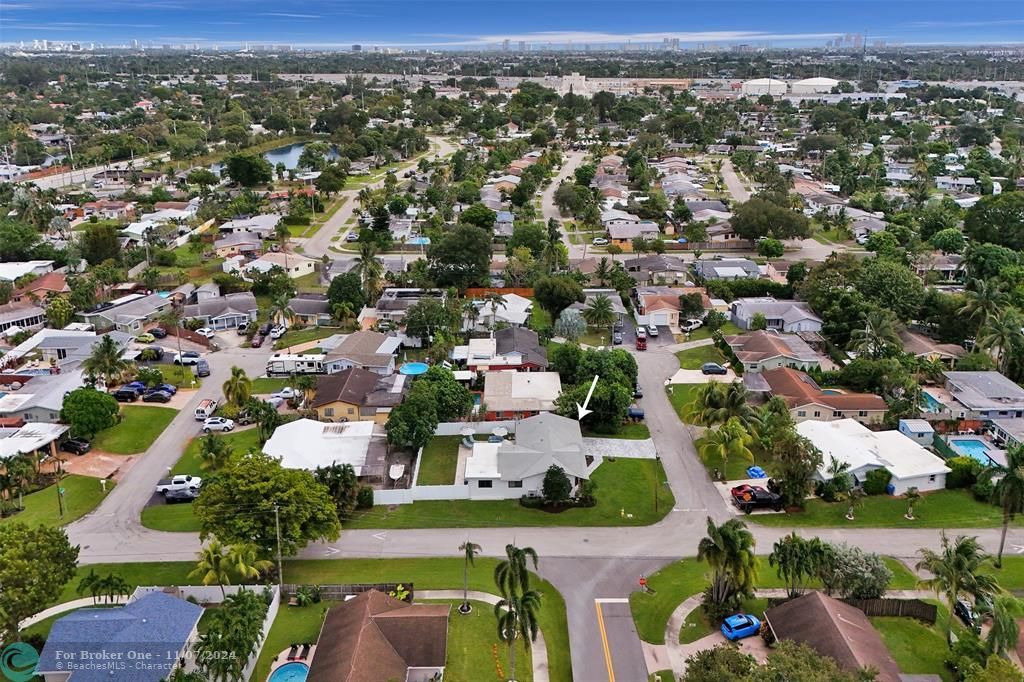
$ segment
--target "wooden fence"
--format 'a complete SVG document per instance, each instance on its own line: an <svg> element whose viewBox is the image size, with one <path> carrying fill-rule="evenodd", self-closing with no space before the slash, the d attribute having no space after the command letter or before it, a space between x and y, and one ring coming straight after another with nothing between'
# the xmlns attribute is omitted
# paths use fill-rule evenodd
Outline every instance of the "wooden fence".
<svg viewBox="0 0 1024 682"><path fill-rule="evenodd" d="M488 294L493 293L502 294L515 294L525 298L532 298L534 295L534 290L531 288L526 288L506 287L502 288L494 287L471 287L467 289L465 294L466 298L482 298Z"/></svg>
<svg viewBox="0 0 1024 682"><path fill-rule="evenodd" d="M937 606L918 599L885 598L860 600L847 598L839 600L860 610L870 617L881 616L910 617L932 624L937 621ZM769 608L788 602L789 598L769 598Z"/></svg>
<svg viewBox="0 0 1024 682"><path fill-rule="evenodd" d="M183 339L196 343L208 348L211 342L208 338L197 333L179 326L161 325L170 336L179 336Z"/></svg>
<svg viewBox="0 0 1024 682"><path fill-rule="evenodd" d="M731 240L733 241L711 242L688 242L684 244L680 244L675 241L664 241L666 249L670 251L680 250L685 251L693 251L697 250L706 251L751 251L755 250L754 242L747 240Z"/></svg>
<svg viewBox="0 0 1024 682"><path fill-rule="evenodd" d="M326 601L343 601L346 597L360 594L375 589L381 592L388 593L396 590L400 585L408 594L406 601L412 602L414 595L414 586L412 582L402 583L356 584L333 584L319 585L321 598ZM283 584L282 589L282 598L286 600L294 597L303 585L293 584Z"/></svg>

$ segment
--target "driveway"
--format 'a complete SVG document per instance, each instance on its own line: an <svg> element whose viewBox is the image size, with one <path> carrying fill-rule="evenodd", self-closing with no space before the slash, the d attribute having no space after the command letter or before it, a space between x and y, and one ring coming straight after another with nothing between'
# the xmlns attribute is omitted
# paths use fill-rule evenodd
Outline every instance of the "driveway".
<svg viewBox="0 0 1024 682"><path fill-rule="evenodd" d="M669 383L676 384L701 384L713 382L718 382L731 383L741 379L728 367L725 375L704 374L700 369L692 370L678 369L669 380Z"/></svg>
<svg viewBox="0 0 1024 682"><path fill-rule="evenodd" d="M741 484L745 484L764 488L767 484L767 479L743 479L729 481L724 483L718 482L714 484L726 505L728 510L735 516L748 516L732 503L731 494L731 489ZM751 512L751 515L780 514L785 514L784 510L777 512L770 509L759 509Z"/></svg>

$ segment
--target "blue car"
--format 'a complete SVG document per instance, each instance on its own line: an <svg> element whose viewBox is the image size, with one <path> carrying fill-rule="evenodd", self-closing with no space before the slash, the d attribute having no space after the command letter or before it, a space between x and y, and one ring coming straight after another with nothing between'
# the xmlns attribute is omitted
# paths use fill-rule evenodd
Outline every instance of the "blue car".
<svg viewBox="0 0 1024 682"><path fill-rule="evenodd" d="M176 395L177 389L175 386L165 383L156 386L150 390L159 391L163 391L168 393L172 395Z"/></svg>
<svg viewBox="0 0 1024 682"><path fill-rule="evenodd" d="M726 618L721 628L722 634L730 641L735 641L744 638L756 635L759 633L761 623L759 619L754 616L745 614L736 614Z"/></svg>
<svg viewBox="0 0 1024 682"><path fill-rule="evenodd" d="M123 389L134 390L138 394L144 393L147 389L146 384L140 381L133 381L124 385Z"/></svg>

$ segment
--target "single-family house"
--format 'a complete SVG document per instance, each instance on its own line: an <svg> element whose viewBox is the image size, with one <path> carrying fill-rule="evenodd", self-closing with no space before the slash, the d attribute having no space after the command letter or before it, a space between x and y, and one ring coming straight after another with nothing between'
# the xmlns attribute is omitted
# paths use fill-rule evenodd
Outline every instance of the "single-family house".
<svg viewBox="0 0 1024 682"><path fill-rule="evenodd" d="M961 346L957 344L938 342L922 334L903 329L898 333L905 352L912 354L916 357L933 361L938 360L946 363L955 367L955 362L966 354L966 350Z"/></svg>
<svg viewBox="0 0 1024 682"><path fill-rule="evenodd" d="M19 303L13 302L0 305L0 335L11 334L24 331L34 331L40 329L45 325L46 319L45 310L31 301L24 301Z"/></svg>
<svg viewBox="0 0 1024 682"><path fill-rule="evenodd" d="M876 682L901 682L900 670L881 637L862 610L818 591L811 592L768 609L764 615L768 627L776 640L788 640L808 645L819 654L831 658L843 669L855 676L865 669L874 670Z"/></svg>
<svg viewBox="0 0 1024 682"><path fill-rule="evenodd" d="M849 392L832 389L823 390L804 372L786 367L780 367L756 373L744 374L744 384L752 391L780 397L786 402L795 423L810 420L832 421L838 419L852 418L864 424L876 424L882 422L887 412L887 405L882 398L874 394Z"/></svg>
<svg viewBox="0 0 1024 682"><path fill-rule="evenodd" d="M487 420L520 419L544 412L552 412L555 408L555 402L561 392L561 382L558 372L527 372L489 371L485 374L484 388L482 400L487 410Z"/></svg>
<svg viewBox="0 0 1024 682"><path fill-rule="evenodd" d="M476 329L492 329L501 324L513 326L521 326L527 323L531 316L533 304L532 300L514 293L502 294L500 303L489 300L479 299L472 301L477 311L475 319L466 316L464 330L469 331Z"/></svg>
<svg viewBox="0 0 1024 682"><path fill-rule="evenodd" d="M679 331L680 319L680 296L695 293L701 296L702 304L705 310L710 307L710 300L702 288L696 287L659 287L637 287L634 291L634 296L636 303L636 312L635 319L637 324L646 326L650 325L660 327L667 326L675 333Z"/></svg>
<svg viewBox="0 0 1024 682"><path fill-rule="evenodd" d="M33 274L31 275L41 276L53 271L54 260L31 260L29 261L22 261L4 262L0 263L0 281L5 281L12 282L26 275Z"/></svg>
<svg viewBox="0 0 1024 682"><path fill-rule="evenodd" d="M12 292L11 301L17 303L27 300L38 302L45 301L50 294L58 295L71 292L66 277L63 273L49 272L19 287Z"/></svg>
<svg viewBox="0 0 1024 682"><path fill-rule="evenodd" d="M989 433L994 443L999 447L1006 449L1024 444L1024 418L998 418L990 420Z"/></svg>
<svg viewBox="0 0 1024 682"><path fill-rule="evenodd" d="M805 371L814 368L820 368L823 358L808 344L796 334L781 334L774 330L759 330L748 334L729 336L725 336L724 339L743 366L745 372L759 372L780 367L788 367Z"/></svg>
<svg viewBox="0 0 1024 682"><path fill-rule="evenodd" d="M295 253L269 252L241 266L243 276L254 271L263 275L276 267L284 271L289 277L294 279L315 273L319 261Z"/></svg>
<svg viewBox="0 0 1024 682"><path fill-rule="evenodd" d="M961 177L945 176L936 176L935 181L937 189L945 191L962 192L972 192L976 191L977 185L975 178L968 176Z"/></svg>
<svg viewBox="0 0 1024 682"><path fill-rule="evenodd" d="M57 423L34 422L28 423L19 418L3 420L4 424L0 426L0 461L4 461L11 457L21 454L32 455L35 460L40 461L58 457L57 442L71 427Z"/></svg>
<svg viewBox="0 0 1024 682"><path fill-rule="evenodd" d="M203 607L163 592L150 592L120 607L104 608L82 608L62 616L53 623L34 671L47 682L89 682L99 680L114 682L158 682L173 677L173 671L184 662L189 649L198 639L198 623L204 612Z"/></svg>
<svg viewBox="0 0 1024 682"><path fill-rule="evenodd" d="M758 279L761 273L758 264L748 259L736 258L724 258L720 259L700 260L694 262L693 267L698 277L707 280L719 279L724 280L747 279Z"/></svg>
<svg viewBox="0 0 1024 682"><path fill-rule="evenodd" d="M444 302L446 296L444 291L437 289L405 288L391 287L384 289L374 307L376 311L374 315L378 321L389 321L397 324L401 324L409 308L424 299L431 298Z"/></svg>
<svg viewBox="0 0 1024 682"><path fill-rule="evenodd" d="M4 382L0 397L0 418L19 418L26 422L39 422L54 423L59 422L65 393L78 389L85 385L84 372L80 369L71 369L60 373L33 376L29 379L22 378L17 382L22 384L18 389L13 382Z"/></svg>
<svg viewBox="0 0 1024 682"><path fill-rule="evenodd" d="M650 221L638 221L630 223L611 224L607 229L612 244L617 246L625 252L631 252L633 248L633 240L639 238L650 240L659 238L661 233L657 223Z"/></svg>
<svg viewBox="0 0 1024 682"><path fill-rule="evenodd" d="M221 235L235 233L249 233L264 239L273 238L276 227L281 218L280 214L260 214L249 217L230 220L220 225L218 229Z"/></svg>
<svg viewBox="0 0 1024 682"><path fill-rule="evenodd" d="M517 499L524 496L540 496L545 473L552 466L558 466L566 473L575 488L581 481L586 480L602 461L600 456L586 451L578 421L553 414L540 414L518 422L513 441L503 440L499 443L476 441L465 467L465 482L469 489L470 499Z"/></svg>
<svg viewBox="0 0 1024 682"><path fill-rule="evenodd" d="M502 335L505 341L502 345L505 352L500 351L497 335L485 338L471 338L466 345L456 346L452 353L452 359L458 362L464 362L467 369L474 372L481 372L502 370L533 371L546 368L546 355L540 356L541 351L536 333L524 328L510 328L502 331L511 333ZM517 336L521 341L521 348L514 347Z"/></svg>
<svg viewBox="0 0 1024 682"><path fill-rule="evenodd" d="M807 420L796 424L796 430L822 452L822 463L812 478L822 481L831 479L830 468L832 460L849 465L847 470L855 485L862 485L869 471L884 468L891 473L891 494L902 495L912 486L923 492L945 489L946 474L951 470L941 458L929 451L922 445L897 430L883 431L872 431L856 420L847 418L830 421Z"/></svg>
<svg viewBox="0 0 1024 682"><path fill-rule="evenodd" d="M812 312L806 303L786 300L777 300L771 297L737 298L731 305L731 321L742 329L751 329L756 315L763 315L767 322L767 329L788 332L810 331L819 332L822 327L822 320Z"/></svg>
<svg viewBox="0 0 1024 682"><path fill-rule="evenodd" d="M511 193L521 183L521 178L510 174L499 177L488 182L486 186L492 187L495 190L500 193Z"/></svg>
<svg viewBox="0 0 1024 682"><path fill-rule="evenodd" d="M243 323L247 324L256 320L259 312L258 305L254 296L250 291L227 294L212 298L205 298L197 303L184 306L183 317L187 320L200 320L204 326L217 330L234 329Z"/></svg>
<svg viewBox="0 0 1024 682"><path fill-rule="evenodd" d="M442 679L447 658L447 639L450 604L410 604L375 589L371 589L332 607L327 611L307 673L303 678L308 682L425 682Z"/></svg>
<svg viewBox="0 0 1024 682"><path fill-rule="evenodd" d="M263 253L263 243L259 235L245 232L232 232L224 234L214 242L214 251L217 257L225 258L233 255L258 256Z"/></svg>
<svg viewBox="0 0 1024 682"><path fill-rule="evenodd" d="M944 375L946 379L945 389L950 401L945 405L955 419L986 420L1024 417L1024 389L997 371L945 371Z"/></svg>
<svg viewBox="0 0 1024 682"><path fill-rule="evenodd" d="M522 359L518 368L527 371L546 371L548 364L546 348L541 344L537 333L529 328L521 327L509 327L495 331L493 335L496 345L496 351L499 355L507 357L518 356Z"/></svg>
<svg viewBox="0 0 1024 682"><path fill-rule="evenodd" d="M604 297L608 299L611 305L612 310L617 320L621 320L628 315L628 311L622 302L621 297L615 289L595 288L583 288L584 301L572 303L569 307L582 312L600 297Z"/></svg>
<svg viewBox="0 0 1024 682"><path fill-rule="evenodd" d="M382 468L385 455L384 433L375 434L375 422L370 420L333 423L303 418L280 425L262 447L263 452L273 457L280 458L283 468L311 470L336 464L347 464L352 466L357 477L368 476Z"/></svg>
<svg viewBox="0 0 1024 682"><path fill-rule="evenodd" d="M913 267L916 274L928 283L951 282L956 282L961 280L963 276L963 256L958 254L951 254L932 253L926 254L915 260Z"/></svg>
<svg viewBox="0 0 1024 682"><path fill-rule="evenodd" d="M330 324L332 320L329 301L326 296L319 294L307 294L300 294L289 300L288 305L293 314L295 324L303 326L316 326Z"/></svg>
<svg viewBox="0 0 1024 682"><path fill-rule="evenodd" d="M82 205L82 214L86 219L95 215L98 219L118 221L132 219L135 215L136 206L134 202L105 199L101 199L93 202L87 202Z"/></svg>
<svg viewBox="0 0 1024 682"><path fill-rule="evenodd" d="M511 237L514 229L514 216L510 211L502 210L497 212L496 218L493 229L496 237L507 238Z"/></svg>
<svg viewBox="0 0 1024 682"><path fill-rule="evenodd" d="M690 284L690 274L689 265L679 257L662 254L653 254L624 260L627 272L640 285L661 284Z"/></svg>
<svg viewBox="0 0 1024 682"><path fill-rule="evenodd" d="M370 421L380 424L385 424L392 409L403 401L408 391L407 376L399 374L384 376L371 371L355 367L351 367L336 374L317 377L316 391L310 405L311 409L315 410L319 420L327 422Z"/></svg>
<svg viewBox="0 0 1024 682"><path fill-rule="evenodd" d="M337 345L326 353L324 364L326 373L331 374L340 372L351 367L361 368L382 375L391 375L395 369L395 354L400 342L399 338L372 331L357 331L347 336Z"/></svg>
<svg viewBox="0 0 1024 682"><path fill-rule="evenodd" d="M146 295L137 293L124 296L104 304L91 311L79 314L85 322L92 324L98 330L107 330L112 328L128 333L138 333L143 329L147 322L154 321L168 310L172 304L169 298L165 298L156 293Z"/></svg>

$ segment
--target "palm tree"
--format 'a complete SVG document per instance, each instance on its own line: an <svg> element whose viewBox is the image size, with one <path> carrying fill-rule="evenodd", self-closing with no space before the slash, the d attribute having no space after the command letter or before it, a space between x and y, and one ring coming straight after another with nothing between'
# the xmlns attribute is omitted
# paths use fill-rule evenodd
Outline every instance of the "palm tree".
<svg viewBox="0 0 1024 682"><path fill-rule="evenodd" d="M231 404L240 407L248 400L251 395L252 389L252 381L246 374L245 370L234 365L231 369L231 375L223 384L222 389L226 400Z"/></svg>
<svg viewBox="0 0 1024 682"><path fill-rule="evenodd" d="M1019 355L1022 345L1022 337L1021 330L1024 325L1024 316L1015 308L1010 307L1000 311L994 319L990 319L979 331L977 342L979 348L997 352L999 368L1002 373L1007 374L1012 361Z"/></svg>
<svg viewBox="0 0 1024 682"><path fill-rule="evenodd" d="M897 322L891 311L876 308L869 311L865 317L865 326L860 329L855 329L851 334L850 350L874 358L881 356L888 347L900 347L900 341Z"/></svg>
<svg viewBox="0 0 1024 682"><path fill-rule="evenodd" d="M495 604L494 611L497 622L499 639L508 643L509 652L509 675L508 680L515 681L515 640L521 637L527 650L536 639L539 630L539 625L537 621L537 613L541 605L541 594L534 590L527 590L522 594L504 598Z"/></svg>
<svg viewBox="0 0 1024 682"><path fill-rule="evenodd" d="M360 276L368 300L375 301L380 293L383 266L380 259L376 257L376 246L371 242L361 242L359 255L355 260L355 267Z"/></svg>
<svg viewBox="0 0 1024 682"><path fill-rule="evenodd" d="M855 488L850 490L848 496L848 508L845 517L847 520L851 521L855 520L854 512L856 508L862 507L865 494L861 488Z"/></svg>
<svg viewBox="0 0 1024 682"><path fill-rule="evenodd" d="M785 536L774 544L772 552L769 556L769 564L777 569L778 574L785 584L789 597L799 597L804 580L815 573L815 554L812 546L812 542L799 536L794 531L789 535Z"/></svg>
<svg viewBox="0 0 1024 682"><path fill-rule="evenodd" d="M317 380L316 376L309 374L301 374L292 378L292 387L301 392L303 404L308 404L310 391L316 390Z"/></svg>
<svg viewBox="0 0 1024 682"><path fill-rule="evenodd" d="M480 314L480 310L477 306L475 301L467 299L462 303L462 312L469 324L470 330L475 329L477 320Z"/></svg>
<svg viewBox="0 0 1024 682"><path fill-rule="evenodd" d="M749 446L754 440L737 417L731 417L727 422L715 430L708 431L695 443L701 456L706 459L720 458L722 463L722 477L726 475L727 462L729 457L739 457L752 463L755 459Z"/></svg>
<svg viewBox="0 0 1024 682"><path fill-rule="evenodd" d="M958 312L978 324L984 326L997 317L1008 305L1008 295L1001 287L997 280L979 280L975 279L970 282L965 293L966 301Z"/></svg>
<svg viewBox="0 0 1024 682"><path fill-rule="evenodd" d="M226 560L229 568L243 580L250 580L258 578L260 574L273 568L273 563L268 560L258 558L258 551L256 545L252 543L240 543L229 546Z"/></svg>
<svg viewBox="0 0 1024 682"><path fill-rule="evenodd" d="M275 298L272 304L270 315L272 319L289 326L294 322L295 316L294 310L290 307L290 299L285 293Z"/></svg>
<svg viewBox="0 0 1024 682"><path fill-rule="evenodd" d="M599 294L592 299L582 312L583 316L589 325L596 327L611 326L615 320L615 313L610 299L607 295Z"/></svg>
<svg viewBox="0 0 1024 682"><path fill-rule="evenodd" d="M356 312L353 308L352 304L346 301L344 302L335 303L332 307L332 316L345 326L347 322L356 316Z"/></svg>
<svg viewBox="0 0 1024 682"><path fill-rule="evenodd" d="M111 383L128 370L132 364L123 357L124 349L117 344L110 335L104 335L100 341L92 347L91 354L82 363L82 367L87 374L103 378L105 383Z"/></svg>
<svg viewBox="0 0 1024 682"><path fill-rule="evenodd" d="M468 600L468 571L470 565L475 565L475 557L477 553L481 551L480 545L471 542L467 541L461 544L459 548L464 554L464 598L463 603L458 609L460 613L467 614L471 612L472 608Z"/></svg>
<svg viewBox="0 0 1024 682"><path fill-rule="evenodd" d="M907 511L904 517L908 520L914 520L913 510L915 503L919 500L921 496L917 487L915 486L910 486L905 494L905 498L907 502Z"/></svg>
<svg viewBox="0 0 1024 682"><path fill-rule="evenodd" d="M950 641L953 612L956 600L965 595L976 597L988 597L994 594L998 588L996 578L986 570L991 557L983 550L976 536L959 536L951 543L944 530L941 533L941 548L939 552L924 548L918 550L921 558L916 565L916 571L930 573L933 577L919 581L920 587L933 590L938 596L946 598L948 608L946 630L947 642Z"/></svg>
<svg viewBox="0 0 1024 682"><path fill-rule="evenodd" d="M165 331L173 330L177 343L177 350L179 358L182 352L181 343L181 336L179 332L181 320L183 316L183 310L179 307L171 305L159 318L159 322ZM191 372L187 372L190 379L190 387L194 382L194 376Z"/></svg>
<svg viewBox="0 0 1024 682"><path fill-rule="evenodd" d="M593 275L598 281L599 285L603 287L610 280L612 272L612 267L607 257L601 257L597 264Z"/></svg>
<svg viewBox="0 0 1024 682"><path fill-rule="evenodd" d="M982 474L983 480L994 481L991 498L991 502L997 505L1002 509L1003 519L1000 543L995 563L995 567L1001 567L1006 536L1009 524L1013 521L1017 514L1024 513L1024 446L1014 445L1006 451L1006 466L994 464L983 470Z"/></svg>
<svg viewBox="0 0 1024 682"><path fill-rule="evenodd" d="M223 586L231 583L231 565L225 552L225 548L219 540L213 539L201 549L196 567L188 574L188 578L199 578L202 584L207 586L217 584L222 592L222 596L227 596Z"/></svg>
<svg viewBox="0 0 1024 682"><path fill-rule="evenodd" d="M699 541L697 560L707 562L713 572L709 589L712 603L721 606L728 606L740 595L749 596L756 578L757 562L754 551L755 543L753 536L744 523L738 519L730 519L718 527L711 518L707 517L707 536Z"/></svg>
<svg viewBox="0 0 1024 682"><path fill-rule="evenodd" d="M233 455L233 451L227 440L211 433L202 437L200 441L200 449L199 454L200 464L200 468L206 471L216 471L222 469L227 463Z"/></svg>
<svg viewBox="0 0 1024 682"><path fill-rule="evenodd" d="M989 655L1004 655L1007 650L1013 649L1017 646L1019 635L1018 618L1024 615L1024 605L1014 596L1007 594L1000 594L994 598L992 606L992 620L991 627L986 638L986 648Z"/></svg>
<svg viewBox="0 0 1024 682"><path fill-rule="evenodd" d="M499 562L495 569L494 575L495 583L499 588L502 596L507 597L525 593L529 588L530 575L527 564L527 559L531 559L535 569L537 566L538 556L535 550L530 547L519 548L509 543L506 547L506 559Z"/></svg>

